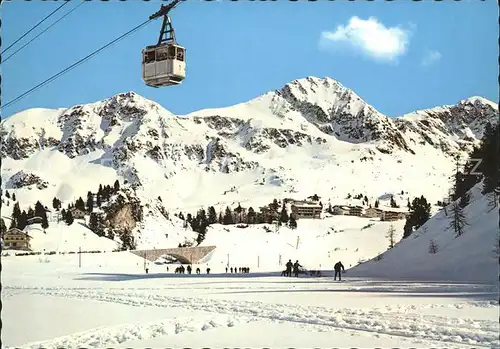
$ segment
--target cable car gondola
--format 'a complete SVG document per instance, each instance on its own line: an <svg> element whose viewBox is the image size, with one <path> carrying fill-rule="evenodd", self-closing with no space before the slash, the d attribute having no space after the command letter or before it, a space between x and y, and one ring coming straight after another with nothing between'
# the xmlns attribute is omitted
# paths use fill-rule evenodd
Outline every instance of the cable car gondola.
<svg viewBox="0 0 500 349"><path fill-rule="evenodd" d="M179 45L175 38L175 32L167 12L174 7L180 0L176 0L167 6L162 5L160 11L150 16L150 20L163 15L163 22L158 42L156 45L148 46L142 50L142 77L146 85L156 88L180 84L184 80L186 75L185 48Z"/></svg>

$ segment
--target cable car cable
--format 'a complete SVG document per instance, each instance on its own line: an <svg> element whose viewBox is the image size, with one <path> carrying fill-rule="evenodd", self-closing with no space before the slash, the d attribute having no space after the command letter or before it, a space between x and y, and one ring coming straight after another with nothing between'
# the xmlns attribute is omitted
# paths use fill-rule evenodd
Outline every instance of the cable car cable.
<svg viewBox="0 0 500 349"><path fill-rule="evenodd" d="M20 37L9 46L0 53L1 54L2 54L9 49L27 35L37 27L51 16L56 12L66 5L71 1L67 0L65 2L53 11L43 19L39 22L33 27Z"/></svg>
<svg viewBox="0 0 500 349"><path fill-rule="evenodd" d="M56 74L37 85L20 95L14 99L1 106L1 109L5 108L16 102L31 93L61 76L62 75L76 67L108 47L121 40L147 24L153 20L148 18L148 20L139 25L117 38L105 45L73 64Z"/></svg>
<svg viewBox="0 0 500 349"><path fill-rule="evenodd" d="M83 4L87 2L88 1L83 1L75 7L69 11L63 16L46 28L36 36L22 46L18 49L12 54L8 56L5 60L2 59L1 63L5 63L7 61L13 56L24 48L44 33L48 30L67 16L74 11Z"/></svg>

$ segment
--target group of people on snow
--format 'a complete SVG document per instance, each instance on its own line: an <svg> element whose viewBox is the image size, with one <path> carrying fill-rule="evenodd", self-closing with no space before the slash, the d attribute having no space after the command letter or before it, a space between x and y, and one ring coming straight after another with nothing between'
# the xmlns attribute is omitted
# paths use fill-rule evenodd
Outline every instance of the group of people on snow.
<svg viewBox="0 0 500 349"><path fill-rule="evenodd" d="M299 264L298 260L297 259L295 263L290 262L292 261L290 260L285 264L286 268L282 273L281 275L291 277L293 271L294 276L297 277L300 271L300 269L299 268L303 266Z"/></svg>
<svg viewBox="0 0 500 349"><path fill-rule="evenodd" d="M186 270L188 274L190 274L192 273L192 269L191 265L188 265L186 268L182 265L175 269L175 274L185 274ZM201 270L198 266L198 268L196 268L196 274L201 274ZM207 268L207 274L211 273L210 272L210 268ZM168 272L168 268L167 266L167 270Z"/></svg>
<svg viewBox="0 0 500 349"><path fill-rule="evenodd" d="M249 273L250 269L249 267L237 267L239 268L233 267L235 268L231 267L230 268L226 267L226 272L227 274L230 270L230 273Z"/></svg>
<svg viewBox="0 0 500 349"><path fill-rule="evenodd" d="M282 270L281 276L286 276L291 278L292 274L296 277L298 277L299 273L302 266L297 259L295 263L291 263L291 259L285 264L286 268L283 272ZM342 263L339 260L334 266L334 280L336 280L338 275L339 281L341 281L341 273L344 272L345 274L345 269ZM316 273L316 275L320 274L319 271Z"/></svg>

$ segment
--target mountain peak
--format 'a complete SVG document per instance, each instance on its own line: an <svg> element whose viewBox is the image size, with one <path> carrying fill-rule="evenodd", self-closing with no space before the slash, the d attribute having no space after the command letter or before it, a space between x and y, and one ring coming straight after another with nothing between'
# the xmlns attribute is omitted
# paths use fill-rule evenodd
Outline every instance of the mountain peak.
<svg viewBox="0 0 500 349"><path fill-rule="evenodd" d="M498 104L495 103L483 97L479 96L472 96L470 97L465 99L461 101L460 100L460 104L470 104L468 103L475 105L488 105L494 108L494 109L498 109Z"/></svg>

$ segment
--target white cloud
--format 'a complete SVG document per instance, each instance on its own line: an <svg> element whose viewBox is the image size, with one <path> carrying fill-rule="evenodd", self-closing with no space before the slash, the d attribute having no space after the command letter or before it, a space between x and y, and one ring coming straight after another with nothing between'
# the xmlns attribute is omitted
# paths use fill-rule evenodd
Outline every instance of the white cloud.
<svg viewBox="0 0 500 349"><path fill-rule="evenodd" d="M396 62L397 58L407 53L411 35L411 30L403 28L399 26L393 27L387 27L374 17L369 17L366 21L356 16L352 16L346 26L340 25L333 31L328 31L322 32L320 42L320 48L330 50L336 50L349 49L361 52L370 57L380 61Z"/></svg>
<svg viewBox="0 0 500 349"><path fill-rule="evenodd" d="M431 65L435 63L440 60L442 56L440 52L435 50L430 50L432 51L427 51L422 59L421 64L422 66L426 67Z"/></svg>

